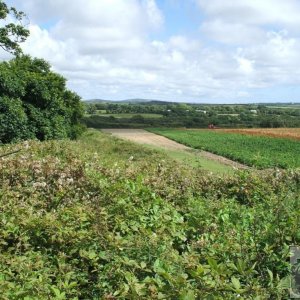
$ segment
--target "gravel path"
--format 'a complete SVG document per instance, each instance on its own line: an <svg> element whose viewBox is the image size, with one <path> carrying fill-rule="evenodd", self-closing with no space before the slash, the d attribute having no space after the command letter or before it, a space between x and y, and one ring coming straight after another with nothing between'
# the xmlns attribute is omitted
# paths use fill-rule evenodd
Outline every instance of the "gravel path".
<svg viewBox="0 0 300 300"><path fill-rule="evenodd" d="M212 160L217 161L225 165L228 165L236 168L243 169L249 168L249 167L221 156L206 151L198 150L194 149L181 144L162 136L146 131L142 129L102 129L103 132L112 134L114 136L127 140L141 144L146 144L151 145L162 148L166 150L176 150L187 151L191 152L191 151L199 153L203 157Z"/></svg>

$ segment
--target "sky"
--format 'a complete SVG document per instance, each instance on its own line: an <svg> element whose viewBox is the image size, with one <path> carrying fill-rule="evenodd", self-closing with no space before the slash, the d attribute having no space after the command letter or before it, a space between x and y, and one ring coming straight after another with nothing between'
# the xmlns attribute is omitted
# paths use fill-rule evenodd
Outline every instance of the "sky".
<svg viewBox="0 0 300 300"><path fill-rule="evenodd" d="M7 4L25 12L28 18L26 23L31 33L29 38L22 46L24 53L48 60L55 70L67 78L69 88L77 93L84 99L103 99L116 100L141 98L183 102L214 103L289 102L300 102L300 0L294 0L71 0L8 0ZM0 52L1 61L10 57L5 53Z"/></svg>

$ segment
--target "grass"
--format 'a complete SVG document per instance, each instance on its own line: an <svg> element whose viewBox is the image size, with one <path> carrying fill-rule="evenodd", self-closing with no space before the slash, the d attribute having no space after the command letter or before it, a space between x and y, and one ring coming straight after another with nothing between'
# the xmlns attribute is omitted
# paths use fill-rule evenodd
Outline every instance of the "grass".
<svg viewBox="0 0 300 300"><path fill-rule="evenodd" d="M179 162L192 167L201 169L218 174L233 174L234 172L232 167L228 166L217 161L212 160L201 156L201 154L197 151L169 150L161 149L163 148L147 145L143 145L146 147L163 153L167 157L169 157Z"/></svg>
<svg viewBox="0 0 300 300"><path fill-rule="evenodd" d="M49 299L112 299L217 299L287 299L290 277L290 254L289 245L299 245L300 171L237 172L230 176L217 176L177 162L164 153L112 137L90 129L77 141L30 141L26 143L7 145L0 148L0 155L22 148L21 152L0 159L0 299Z"/></svg>
<svg viewBox="0 0 300 300"><path fill-rule="evenodd" d="M152 129L150 131L163 135L176 141L194 148L206 150L240 162L252 166L260 168L271 168L275 167L286 168L295 168L300 167L300 143L299 141L282 138L276 138L260 136L254 136L224 132L207 130L187 130L165 129Z"/></svg>

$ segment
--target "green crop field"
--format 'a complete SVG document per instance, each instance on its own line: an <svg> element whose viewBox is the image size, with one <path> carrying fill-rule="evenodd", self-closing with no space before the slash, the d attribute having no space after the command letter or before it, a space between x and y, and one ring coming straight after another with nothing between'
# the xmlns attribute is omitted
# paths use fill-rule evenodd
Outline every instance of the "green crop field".
<svg viewBox="0 0 300 300"><path fill-rule="evenodd" d="M165 129L153 129L152 132L157 133L194 148L206 150L240 162L250 166L254 166L260 168L271 168L275 167L284 168L295 168L300 167L300 142L283 138L277 138L258 136L253 136L238 134L221 132L209 130L187 130Z"/></svg>

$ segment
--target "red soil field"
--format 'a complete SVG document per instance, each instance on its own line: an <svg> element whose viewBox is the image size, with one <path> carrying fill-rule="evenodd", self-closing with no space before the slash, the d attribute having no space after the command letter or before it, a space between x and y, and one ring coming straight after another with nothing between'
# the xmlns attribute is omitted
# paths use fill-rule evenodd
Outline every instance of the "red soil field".
<svg viewBox="0 0 300 300"><path fill-rule="evenodd" d="M232 133L237 133L251 135L267 136L277 138L287 138L296 140L300 140L300 128L252 128L250 129L217 129L217 131L227 132Z"/></svg>

